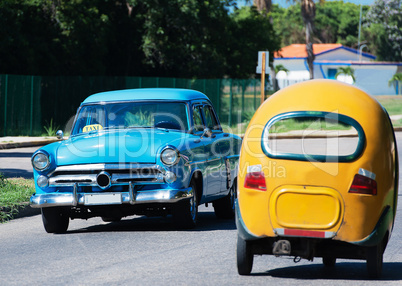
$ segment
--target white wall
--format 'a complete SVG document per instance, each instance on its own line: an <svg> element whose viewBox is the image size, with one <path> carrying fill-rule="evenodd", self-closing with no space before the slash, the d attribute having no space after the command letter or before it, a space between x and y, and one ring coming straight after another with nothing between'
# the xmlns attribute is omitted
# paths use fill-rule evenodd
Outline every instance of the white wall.
<svg viewBox="0 0 402 286"><path fill-rule="evenodd" d="M286 74L283 72L278 74L277 77L278 85L280 89L298 82L304 81L309 79L309 73L305 65L305 59L274 59L273 65L275 66L280 64L290 71Z"/></svg>
<svg viewBox="0 0 402 286"><path fill-rule="evenodd" d="M348 66L350 66L355 70L356 86L364 90L371 95L395 95L395 90L393 86L389 86L388 82L397 71L397 65L385 64L377 63L373 62L372 64L359 64L355 62ZM281 75L278 79L278 84L280 88L282 88L295 83L309 79L308 72L304 59L294 59L288 60L278 59L274 59L274 66L281 64L287 68L290 72L286 75ZM326 61L322 67L325 77L322 74L320 67L319 62L315 61L314 70L314 78L319 79L328 77L328 69L339 69L339 67L344 67L349 65L333 63L329 65Z"/></svg>
<svg viewBox="0 0 402 286"><path fill-rule="evenodd" d="M388 82L395 73L396 73L397 69L397 65L361 65L357 66L352 64L352 68L355 69L355 73L356 81L355 86L359 87L367 92L372 95L396 95L395 90L393 86L389 87Z"/></svg>

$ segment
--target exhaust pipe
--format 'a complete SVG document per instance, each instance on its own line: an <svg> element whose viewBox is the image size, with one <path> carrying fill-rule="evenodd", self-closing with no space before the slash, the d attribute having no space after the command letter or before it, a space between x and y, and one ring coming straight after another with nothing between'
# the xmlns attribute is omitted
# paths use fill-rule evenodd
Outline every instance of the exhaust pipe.
<svg viewBox="0 0 402 286"><path fill-rule="evenodd" d="M289 241L287 240L279 240L275 242L274 241L272 253L276 256L290 255L291 251L291 245Z"/></svg>

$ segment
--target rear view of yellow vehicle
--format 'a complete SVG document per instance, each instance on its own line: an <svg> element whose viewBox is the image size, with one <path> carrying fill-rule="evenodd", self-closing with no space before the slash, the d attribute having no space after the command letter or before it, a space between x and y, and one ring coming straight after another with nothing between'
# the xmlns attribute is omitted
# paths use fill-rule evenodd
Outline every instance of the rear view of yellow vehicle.
<svg viewBox="0 0 402 286"><path fill-rule="evenodd" d="M316 257L321 257L325 266L335 266L337 258L366 260L369 277L374 278L381 276L384 252L392 232L397 205L398 187L398 159L396 142L392 125L387 113L376 100L358 88L332 80L314 80L290 86L276 93L262 104L250 122L244 138L240 156L238 180L238 197L236 203L236 223L238 231L237 262L239 275L251 274L254 255L289 256L311 260Z"/></svg>

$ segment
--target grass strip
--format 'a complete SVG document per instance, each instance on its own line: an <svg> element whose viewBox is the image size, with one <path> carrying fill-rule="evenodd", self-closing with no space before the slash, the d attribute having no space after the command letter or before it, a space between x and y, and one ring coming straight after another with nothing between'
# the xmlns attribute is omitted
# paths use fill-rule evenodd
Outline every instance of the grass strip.
<svg viewBox="0 0 402 286"><path fill-rule="evenodd" d="M5 178L3 174L0 173L0 223L6 222L14 217L24 205L28 206L29 199L31 195L35 192L34 183L34 179L14 178Z"/></svg>

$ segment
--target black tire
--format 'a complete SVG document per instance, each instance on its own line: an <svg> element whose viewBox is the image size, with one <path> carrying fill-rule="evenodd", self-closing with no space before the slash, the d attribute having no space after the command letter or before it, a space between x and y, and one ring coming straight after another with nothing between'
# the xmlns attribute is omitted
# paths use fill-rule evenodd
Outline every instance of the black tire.
<svg viewBox="0 0 402 286"><path fill-rule="evenodd" d="M196 185L193 179L190 184L192 188L193 192L193 196L189 199L180 202L175 205L172 212L173 216L174 223L177 228L184 229L188 229L193 228L196 226L198 218L198 205L197 190Z"/></svg>
<svg viewBox="0 0 402 286"><path fill-rule="evenodd" d="M121 221L122 218L120 217L101 217L101 219L105 222L117 222Z"/></svg>
<svg viewBox="0 0 402 286"><path fill-rule="evenodd" d="M336 263L336 258L334 257L330 257L326 256L322 258L324 266L327 267L334 267Z"/></svg>
<svg viewBox="0 0 402 286"><path fill-rule="evenodd" d="M369 278L374 279L380 278L382 273L383 259L383 254L382 245L380 242L377 246L369 247L367 250L367 262L366 262L368 274Z"/></svg>
<svg viewBox="0 0 402 286"><path fill-rule="evenodd" d="M235 181L230 189L229 194L223 198L217 200L213 202L213 205L216 217L222 219L230 219L234 218L235 214L235 202L237 195L237 185Z"/></svg>
<svg viewBox="0 0 402 286"><path fill-rule="evenodd" d="M43 208L41 209L43 225L47 233L64 233L67 231L69 223L69 216L67 210L57 207L50 207L48 208Z"/></svg>
<svg viewBox="0 0 402 286"><path fill-rule="evenodd" d="M238 274L243 275L249 275L251 272L253 264L253 255L251 247L249 242L243 239L239 236L238 235L237 244L237 264Z"/></svg>

